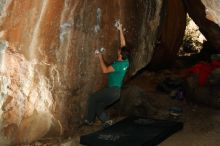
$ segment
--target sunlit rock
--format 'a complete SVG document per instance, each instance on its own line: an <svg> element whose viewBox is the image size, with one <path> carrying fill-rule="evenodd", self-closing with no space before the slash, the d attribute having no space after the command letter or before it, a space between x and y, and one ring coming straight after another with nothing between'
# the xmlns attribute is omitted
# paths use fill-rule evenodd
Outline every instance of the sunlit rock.
<svg viewBox="0 0 220 146"><path fill-rule="evenodd" d="M206 8L205 13L206 11L206 18L214 22L220 26L220 18L219 13L220 15L220 8L219 10L220 6L220 1L216 0L201 0L203 4L204 4Z"/></svg>
<svg viewBox="0 0 220 146"><path fill-rule="evenodd" d="M187 23L182 45L178 53L179 56L190 56L190 55L199 53L203 48L203 44L206 40L206 39L202 33L200 32L199 28L192 19L188 16L187 17Z"/></svg>

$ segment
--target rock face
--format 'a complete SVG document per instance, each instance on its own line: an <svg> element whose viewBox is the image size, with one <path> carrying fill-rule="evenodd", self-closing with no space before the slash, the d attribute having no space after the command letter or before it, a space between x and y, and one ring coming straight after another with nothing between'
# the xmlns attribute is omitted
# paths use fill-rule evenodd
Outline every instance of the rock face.
<svg viewBox="0 0 220 146"><path fill-rule="evenodd" d="M151 61L151 65L149 65L153 68L158 68L159 66L163 67L173 62L173 61L176 57L183 39L184 34L186 25L186 12L185 10L183 1L169 0L164 4L161 24L158 33L158 37L154 51L153 58Z"/></svg>
<svg viewBox="0 0 220 146"><path fill-rule="evenodd" d="M131 76L151 62L152 66L157 65L168 64L174 60L184 34L186 13L183 2L174 0L113 0L109 1L97 0L66 0L62 1L46 0L0 0L0 7L0 103L1 108L0 113L0 145L14 144L19 143L29 143L44 136L61 135L75 128L80 122L86 109L86 101L89 94L102 87L106 84L106 77L100 73L98 61L94 54L95 49L102 47L106 48L105 58L108 64L116 60L117 50L119 46L119 37L118 32L114 25L119 20L124 25L126 38L132 52L131 57L131 64L129 72L129 76ZM214 48L220 49L220 25L219 8L220 2L217 0L184 0L187 11L199 27L201 31Z"/></svg>
<svg viewBox="0 0 220 146"><path fill-rule="evenodd" d="M149 98L148 100L149 95L147 95L145 91L139 87L134 85L132 86L128 86L124 87L124 88L121 94L121 99L116 108L118 108L117 110L119 111L121 115L126 116L126 115L133 116L140 116L144 117L145 116L149 116L149 114L154 113L154 115L157 111L156 107L155 107L152 105L151 104Z"/></svg>
<svg viewBox="0 0 220 146"><path fill-rule="evenodd" d="M195 76L189 76L186 81L186 87L187 95L188 99L194 102L214 108L220 109L220 73L220 69L218 68L211 72L209 75L205 85L203 86L199 86L198 83L198 77L194 75Z"/></svg>
<svg viewBox="0 0 220 146"><path fill-rule="evenodd" d="M119 20L126 27L125 34L127 39L132 49L132 58L129 74L132 75L147 65L155 52L161 53L161 50L154 50L158 37L158 32L164 46L163 51L167 55L165 50L169 48L169 54L173 54L172 50L176 51L184 29L184 25L179 17L174 17L173 11L181 10L180 17L185 18L184 12L179 3L173 0L174 4L161 0L113 0L109 1L97 0L66 0L62 1L46 0L0 0L0 52L0 104L1 108L0 113L0 127L2 132L0 134L0 145L20 143L29 143L46 135L60 135L77 126L82 118L86 108L86 101L89 94L102 87L106 84L106 79L100 72L98 61L94 53L95 49L102 47L106 48L106 52L104 56L107 62L111 63L116 57L119 40L118 32L114 26L115 22ZM174 34L164 34L172 30ZM168 41L166 41L166 36L170 36ZM161 54L155 57L161 59ZM159 24L163 24L161 28ZM161 48L159 44L157 48Z"/></svg>
<svg viewBox="0 0 220 146"><path fill-rule="evenodd" d="M191 17L199 27L200 31L203 33L206 38L212 45L212 46L220 52L220 14L219 16L220 11L219 9L220 5L220 1L218 0L184 0L187 11Z"/></svg>

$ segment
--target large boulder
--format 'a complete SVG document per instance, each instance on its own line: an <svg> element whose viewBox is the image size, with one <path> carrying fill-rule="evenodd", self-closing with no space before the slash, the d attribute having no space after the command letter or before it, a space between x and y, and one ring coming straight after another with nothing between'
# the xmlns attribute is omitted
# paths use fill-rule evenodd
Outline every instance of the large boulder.
<svg viewBox="0 0 220 146"><path fill-rule="evenodd" d="M211 44L214 48L220 52L220 14L219 16L220 11L219 9L220 5L220 1L218 0L184 0L185 5L190 17L192 18L199 27L200 30L206 38Z"/></svg>
<svg viewBox="0 0 220 146"><path fill-rule="evenodd" d="M191 101L196 104L200 104L208 106L214 108L220 109L220 68L216 69L210 73L206 82L204 86L200 86L198 83L198 78L196 75L192 75L187 78L185 84L186 82L185 87L188 100Z"/></svg>
<svg viewBox="0 0 220 146"><path fill-rule="evenodd" d="M177 54L182 43L183 37L185 32L186 24L186 12L183 1L175 0L167 0L169 1L164 1L163 13L161 13L162 17L161 20L162 18L161 24L159 28L157 42L156 41L153 57L150 64L150 67L155 69L156 68L163 68L173 63L177 56Z"/></svg>
<svg viewBox="0 0 220 146"><path fill-rule="evenodd" d="M116 108L118 113L123 116L140 116L144 117L152 115L153 112L154 114L158 111L151 102L151 99L148 94L144 90L137 86L133 85L129 85L124 87L121 94L121 98L118 104L116 104Z"/></svg>
<svg viewBox="0 0 220 146"><path fill-rule="evenodd" d="M0 104L1 108L0 113L1 120L0 125L1 130L0 137L1 142L5 140L5 143L29 143L46 135L60 135L74 129L80 122L86 109L86 101L89 94L102 87L106 84L106 79L100 72L98 61L94 54L95 49L102 47L106 48L106 53L104 56L107 62L111 63L116 57L119 44L119 37L118 32L114 26L115 22L119 20L126 28L125 33L127 41L132 47L131 66L129 72L129 76L133 75L148 64L152 58L153 54L163 54L154 56L157 60L167 58L170 54L173 59L173 54L178 49L185 25L184 21L185 17L185 12L181 1L147 0L73 0L56 1L54 0L0 0L0 60ZM162 42L162 49L154 49L158 40ZM159 43L156 48L161 48Z"/></svg>

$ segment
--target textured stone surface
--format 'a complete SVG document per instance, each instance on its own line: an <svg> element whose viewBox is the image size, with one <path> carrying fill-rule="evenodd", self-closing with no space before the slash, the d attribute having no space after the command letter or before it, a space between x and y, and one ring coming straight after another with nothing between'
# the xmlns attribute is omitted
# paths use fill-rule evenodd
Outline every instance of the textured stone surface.
<svg viewBox="0 0 220 146"><path fill-rule="evenodd" d="M94 54L95 49L102 47L106 48L105 58L107 63L111 63L116 58L117 50L119 43L118 32L114 26L115 22L120 19L126 29L125 32L128 44L132 49L131 67L129 71L129 76L133 75L148 64L153 59L152 65L159 65L169 63L174 59L177 52L183 36L185 27L185 10L181 1L171 0L167 1L159 0L68 0L61 1L48 0L0 0L0 104L1 108L0 113L0 145L5 145L9 143L29 143L44 136L58 136L71 130L78 126L86 109L86 101L89 94L102 87L106 84L106 77L101 74L99 67L98 61ZM213 1L185 0L185 3L191 16L199 26L202 32L215 48L219 48L219 30L218 1ZM203 5L203 3L208 8L207 12Z"/></svg>
<svg viewBox="0 0 220 146"><path fill-rule="evenodd" d="M148 98L150 97L148 96L144 90L137 86L128 85L124 87L122 93L121 92L121 97L120 102L116 103L114 108L118 111L115 113L119 113L123 116L129 115L130 116L144 116L142 117L149 115L149 112L155 112L156 110L150 103Z"/></svg>
<svg viewBox="0 0 220 146"><path fill-rule="evenodd" d="M187 11L192 18L199 27L200 31L203 33L206 38L212 45L212 46L220 52L220 14L219 16L220 11L219 6L220 8L220 1L218 0L184 0Z"/></svg>
<svg viewBox="0 0 220 146"><path fill-rule="evenodd" d="M114 26L115 22L119 19L126 29L125 32L126 37L132 49L132 60L129 74L133 75L149 63L155 50L154 49L159 31L163 34L170 31L174 31L173 35L168 34L163 36L163 42L166 43L166 37L171 36L167 40L168 44L164 50L169 48L169 52L173 53L172 50L177 50L178 44L182 36L177 33L178 29L184 29L184 25L175 25L181 23L178 17L172 16L173 10L181 10L181 17L185 18L184 12L180 8L178 3L170 4L163 3L163 0L110 0L106 1L102 0L66 0L62 1L48 0L1 0L0 3L0 72L0 107L1 105L0 115L1 119L0 124L1 131L0 141L6 143L29 143L46 135L51 135L58 136L78 126L86 109L86 101L89 94L104 86L106 82L106 78L100 72L98 61L94 54L95 49L102 47L106 48L106 53L104 56L109 64L116 58L117 50L119 43L118 32ZM166 25L158 29L161 21ZM164 9L163 4L169 6ZM156 50L159 54L162 50ZM170 42L172 46L168 46Z"/></svg>
<svg viewBox="0 0 220 146"><path fill-rule="evenodd" d="M173 61L176 57L177 53L182 42L185 30L186 24L186 12L185 10L183 1L173 0L167 0L169 1L165 1L161 15L162 16L161 21L161 25L158 32L158 37L154 51L153 58L151 62L151 67L154 68L158 68L159 66L163 67L168 65L173 62Z"/></svg>
<svg viewBox="0 0 220 146"><path fill-rule="evenodd" d="M187 98L195 103L197 103L208 106L214 108L220 109L220 87L219 78L220 74L219 69L217 69L210 73L205 85L203 86L199 86L198 83L198 78L196 75L192 75L187 78L185 86L186 88L185 87L187 94Z"/></svg>

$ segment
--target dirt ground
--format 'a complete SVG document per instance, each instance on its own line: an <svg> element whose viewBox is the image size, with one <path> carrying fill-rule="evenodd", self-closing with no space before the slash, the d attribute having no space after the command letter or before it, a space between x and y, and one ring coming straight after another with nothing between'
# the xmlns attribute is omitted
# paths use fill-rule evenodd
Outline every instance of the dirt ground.
<svg viewBox="0 0 220 146"><path fill-rule="evenodd" d="M171 71L167 71L157 72L158 73L152 72L145 72L141 73L135 78L127 84L136 85L145 90L148 95L151 95L152 99L150 99L153 105L166 113L170 107L175 106L179 107L183 109L183 115L179 120L184 121L184 128L180 131L174 134L165 140L157 146L220 146L220 110L213 109L192 103L186 102L185 100L181 101L171 99L168 94L163 93L159 93L155 89L156 85L165 78L169 76L176 76L176 72ZM90 127L80 127L72 136L67 139L54 138L52 139L43 139L31 145L42 146L83 146L79 144L80 135L87 134L99 130L101 127L101 123L97 122L94 126ZM114 120L115 122L121 119L123 117L118 117ZM155 116L161 119L160 114Z"/></svg>
<svg viewBox="0 0 220 146"><path fill-rule="evenodd" d="M188 106L184 108L184 126L183 130L171 136L159 145L160 146L219 146L220 144L220 138L219 140L220 134L220 111L218 111L206 108L196 107L192 107Z"/></svg>
<svg viewBox="0 0 220 146"><path fill-rule="evenodd" d="M147 93L152 93L150 94L155 95L156 99L152 100L157 107L159 107L165 111L170 107L173 106L181 107L183 110L183 116L181 120L184 122L184 128L180 131L171 136L167 139L162 142L159 146L220 146L220 110L217 110L202 106L203 105L197 105L194 103L183 101L172 100L169 95L163 94L155 94L155 89L157 84L161 81L167 77L178 77L179 72L172 71L166 70L168 71L156 72L158 73L150 72L144 72L134 80L132 84L136 84L145 89ZM144 80L147 82L143 85L142 80Z"/></svg>

